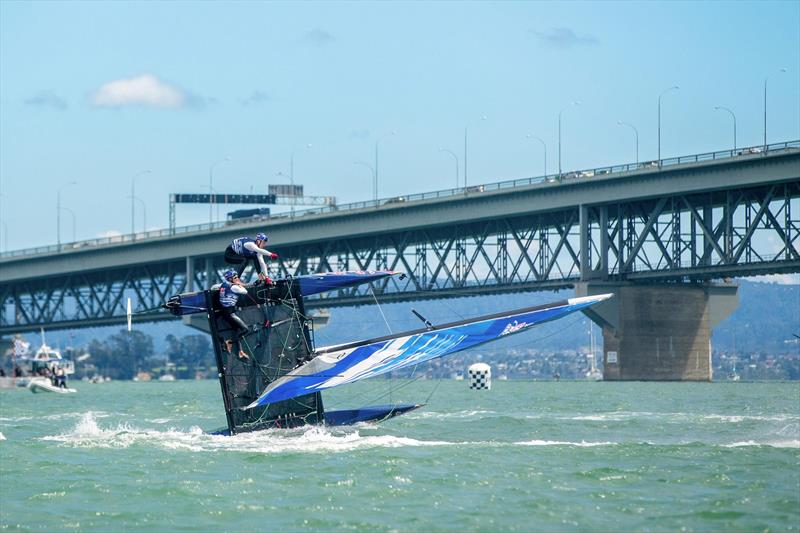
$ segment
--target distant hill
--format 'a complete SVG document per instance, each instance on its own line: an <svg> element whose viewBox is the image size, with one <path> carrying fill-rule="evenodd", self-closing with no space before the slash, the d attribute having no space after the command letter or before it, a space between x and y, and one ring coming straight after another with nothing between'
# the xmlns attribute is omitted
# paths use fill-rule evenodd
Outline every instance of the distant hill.
<svg viewBox="0 0 800 533"><path fill-rule="evenodd" d="M739 306L729 317L715 328L712 339L712 344L716 350L732 351L734 347L738 353L751 352L765 352L770 354L797 353L800 348L792 334L800 335L800 285L784 285L773 283L763 283L741 280L739 284Z"/></svg>

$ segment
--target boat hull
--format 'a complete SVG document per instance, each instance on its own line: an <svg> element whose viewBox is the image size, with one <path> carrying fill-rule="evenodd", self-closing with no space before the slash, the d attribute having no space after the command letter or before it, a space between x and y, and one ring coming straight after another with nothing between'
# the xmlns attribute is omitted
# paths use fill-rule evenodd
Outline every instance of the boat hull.
<svg viewBox="0 0 800 533"><path fill-rule="evenodd" d="M28 389L35 393L42 393L49 392L61 394L67 394L76 393L77 389L59 387L55 386L47 379L33 379L28 385Z"/></svg>

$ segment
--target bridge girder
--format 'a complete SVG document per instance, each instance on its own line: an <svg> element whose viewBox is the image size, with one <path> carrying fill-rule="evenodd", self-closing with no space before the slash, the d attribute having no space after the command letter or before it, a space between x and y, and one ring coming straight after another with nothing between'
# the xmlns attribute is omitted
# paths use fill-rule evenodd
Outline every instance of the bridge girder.
<svg viewBox="0 0 800 533"><path fill-rule="evenodd" d="M424 227L279 247L281 257L271 265L273 276L294 276L327 271L392 269L406 272L406 279L390 278L369 286L349 288L309 300L309 306L356 305L380 301L396 301L566 287L580 280L696 281L714 278L800 271L800 178L788 182L692 194L673 194L654 198L557 208L552 211L456 224ZM0 283L0 334L30 332L44 325L51 329L95 326L123 322L128 296L135 302L135 310L156 308L170 295L215 284L225 266L220 254L44 277L22 283ZM147 319L160 320L170 315L148 315Z"/></svg>

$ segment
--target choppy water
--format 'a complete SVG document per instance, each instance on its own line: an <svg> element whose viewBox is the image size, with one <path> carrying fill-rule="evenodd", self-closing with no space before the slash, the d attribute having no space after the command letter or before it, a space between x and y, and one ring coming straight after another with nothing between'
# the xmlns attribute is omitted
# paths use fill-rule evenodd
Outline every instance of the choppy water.
<svg viewBox="0 0 800 533"><path fill-rule="evenodd" d="M249 531L314 529L433 530L800 531L800 383L648 383L496 382L492 391L470 391L466 382L415 382L402 389L403 400L422 401L433 391L428 407L379 425L266 431L227 438L207 434L225 423L217 382L74 384L80 393L67 396L35 395L23 390L0 392L0 528L31 530L151 530ZM365 404L387 386L385 381L335 392L325 397L328 408Z"/></svg>

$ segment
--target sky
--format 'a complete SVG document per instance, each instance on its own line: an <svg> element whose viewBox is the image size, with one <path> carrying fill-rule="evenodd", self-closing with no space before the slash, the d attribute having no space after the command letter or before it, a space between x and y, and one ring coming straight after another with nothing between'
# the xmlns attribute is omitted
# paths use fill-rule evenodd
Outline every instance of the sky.
<svg viewBox="0 0 800 533"><path fill-rule="evenodd" d="M562 111L561 159L563 171L635 161L634 130L618 124L619 119L638 128L640 161L657 157L658 94L675 85L662 99L662 157L729 149L733 143L732 116L714 106L724 106L735 112L739 147L763 143L763 90L768 76L768 142L800 140L800 2L300 2L21 2L0 0L0 252L57 243L58 197L61 205L61 242L74 240L83 240L131 231L131 184L135 176L136 231L142 230L144 204L148 229L167 227L169 193L208 192L211 168L217 193L265 193L269 183L285 183L293 154L295 179L310 196L335 196L340 204L372 198L370 170L356 161L375 165L375 145L379 141L379 197L389 197L449 188L456 184L455 160L443 148L456 153L463 183L464 130L469 126L468 181L472 185L543 174L543 145L526 135L539 136L547 146L547 172L558 171L558 114ZM208 222L207 206L179 206L177 225Z"/></svg>

